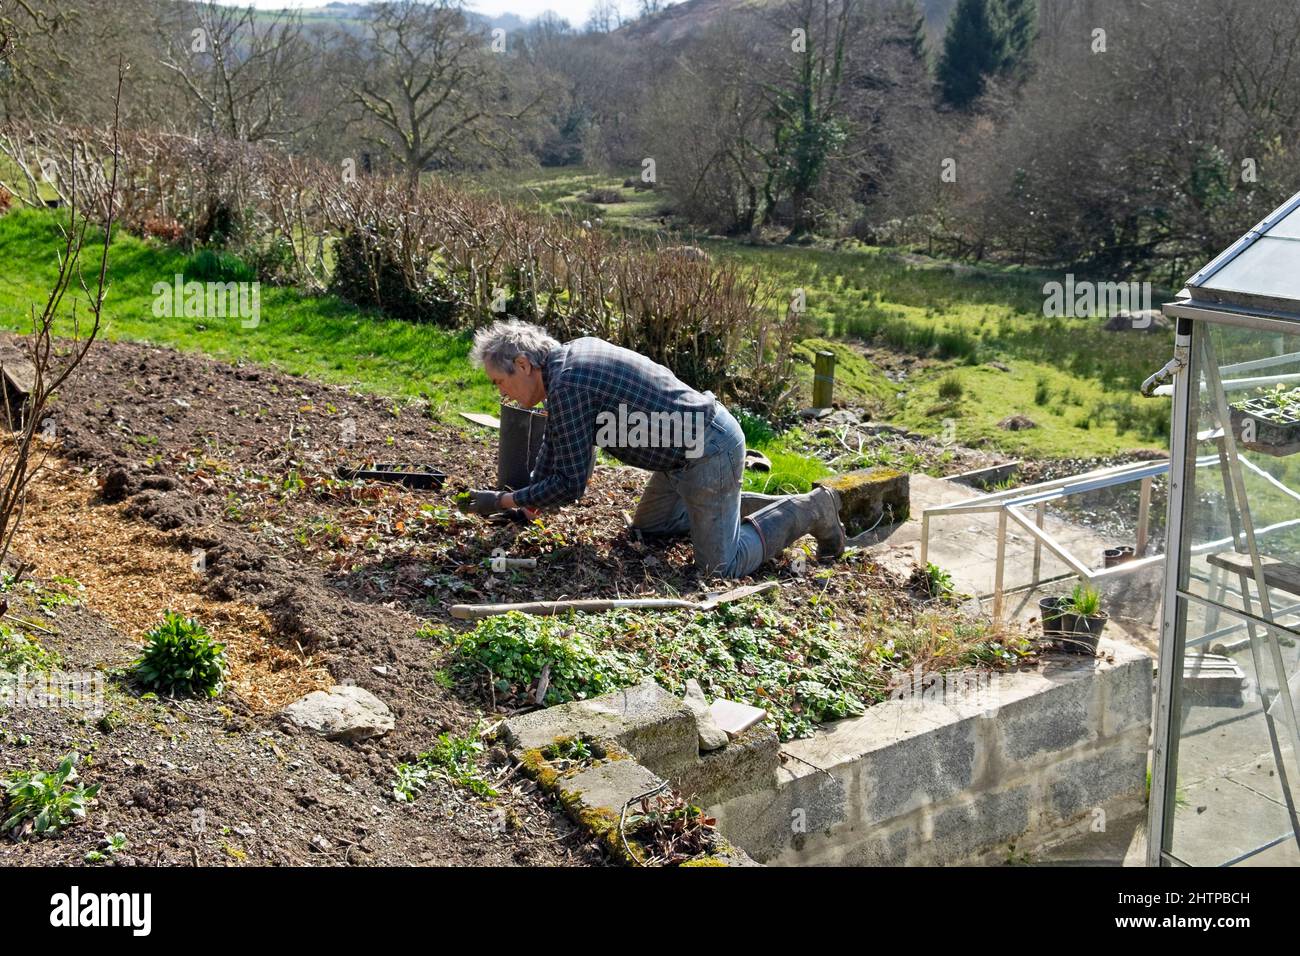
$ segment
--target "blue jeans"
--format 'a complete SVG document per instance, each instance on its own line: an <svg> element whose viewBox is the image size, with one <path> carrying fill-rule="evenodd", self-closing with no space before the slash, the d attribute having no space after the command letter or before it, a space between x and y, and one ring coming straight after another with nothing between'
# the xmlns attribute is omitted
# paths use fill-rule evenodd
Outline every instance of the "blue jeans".
<svg viewBox="0 0 1300 956"><path fill-rule="evenodd" d="M734 417L720 403L706 433L701 455L675 471L653 473L635 513L633 527L647 534L668 535L689 531L696 555L696 563L704 573L732 578L743 577L757 568L763 561L763 543L758 533L750 524L741 521L741 483L744 469L745 443L743 431Z"/></svg>

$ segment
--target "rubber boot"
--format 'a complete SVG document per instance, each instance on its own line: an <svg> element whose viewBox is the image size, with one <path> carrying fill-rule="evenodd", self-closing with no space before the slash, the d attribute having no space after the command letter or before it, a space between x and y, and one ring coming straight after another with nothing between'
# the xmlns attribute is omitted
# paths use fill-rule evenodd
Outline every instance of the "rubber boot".
<svg viewBox="0 0 1300 956"><path fill-rule="evenodd" d="M770 495L758 493L741 492L740 515L742 519L770 505L785 501L789 496Z"/></svg>
<svg viewBox="0 0 1300 956"><path fill-rule="evenodd" d="M774 559L799 538L810 533L816 537L818 544L818 559L837 557L843 553L847 538L839 518L840 496L833 489L819 488L808 494L791 496L760 510L747 518L763 541L763 562Z"/></svg>

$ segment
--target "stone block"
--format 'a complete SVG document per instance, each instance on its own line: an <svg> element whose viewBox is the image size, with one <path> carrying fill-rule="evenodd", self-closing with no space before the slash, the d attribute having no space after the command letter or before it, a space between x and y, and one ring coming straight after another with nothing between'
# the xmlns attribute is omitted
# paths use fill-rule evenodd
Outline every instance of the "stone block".
<svg viewBox="0 0 1300 956"><path fill-rule="evenodd" d="M504 726L507 744L515 753L547 747L558 738L581 736L597 740L614 740L649 769L667 778L673 770L693 763L698 757L698 729L695 717L682 702L650 679L640 684L585 701L575 701L512 718Z"/></svg>
<svg viewBox="0 0 1300 956"><path fill-rule="evenodd" d="M816 486L830 488L839 492L842 500L841 519L849 535L854 536L864 531L883 519L883 523L892 524L905 520L909 516L910 502L910 480L908 474L885 468L871 468L825 478L815 482Z"/></svg>
<svg viewBox="0 0 1300 956"><path fill-rule="evenodd" d="M1051 769L1048 779L1049 804L1047 808L1053 823L1067 821L1126 798L1141 797L1145 794L1148 758L1146 736L1140 731L1134 731L1127 740L1115 740L1101 750L1055 764Z"/></svg>
<svg viewBox="0 0 1300 956"><path fill-rule="evenodd" d="M559 779L556 786L565 799L566 806L576 802L589 809L599 811L612 811L616 818L627 802L659 786L664 780L632 760L611 760Z"/></svg>
<svg viewBox="0 0 1300 956"><path fill-rule="evenodd" d="M779 756L780 746L776 732L765 725L758 725L741 733L722 749L702 754L699 760L670 775L674 788L685 797L702 806L710 806L734 797L773 785L775 773L780 764Z"/></svg>
<svg viewBox="0 0 1300 956"><path fill-rule="evenodd" d="M847 820L847 790L843 783L835 777L793 761L774 775L771 786L727 800L708 809L718 820L719 829L728 840L741 847L757 860L765 863L778 858L784 853L802 851L811 835L826 833Z"/></svg>

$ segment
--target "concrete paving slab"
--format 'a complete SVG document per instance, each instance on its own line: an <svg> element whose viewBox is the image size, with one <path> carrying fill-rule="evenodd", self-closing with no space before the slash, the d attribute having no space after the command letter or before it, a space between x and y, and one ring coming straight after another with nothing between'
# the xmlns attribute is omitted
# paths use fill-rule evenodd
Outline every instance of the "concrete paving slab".
<svg viewBox="0 0 1300 956"><path fill-rule="evenodd" d="M1285 807L1251 789L1221 776L1190 786L1183 791L1184 802L1176 806L1172 852L1181 860L1193 866L1218 866L1289 831L1290 826Z"/></svg>
<svg viewBox="0 0 1300 956"><path fill-rule="evenodd" d="M992 593L995 579L997 547L997 514L940 516L932 519L928 560L950 572L959 591L983 595ZM1103 601L1111 615L1106 635L1139 648L1154 658L1158 644L1158 613L1164 571L1157 565L1101 585ZM915 474L911 482L912 517L886 534L861 541L886 568L906 574L920 556L920 518L925 509L974 499L982 493L966 486ZM1049 512L1043 528L1087 566L1101 568L1103 550L1117 543L1081 526L1059 518ZM1033 580L1034 538L1012 521L1007 522L1004 587L1022 586ZM1038 619L1038 598L1065 593L1074 584L1074 579L1043 585L1034 590L1007 595L1007 613L1012 619L1027 622ZM1069 568L1043 548L1040 557L1040 579L1071 573Z"/></svg>

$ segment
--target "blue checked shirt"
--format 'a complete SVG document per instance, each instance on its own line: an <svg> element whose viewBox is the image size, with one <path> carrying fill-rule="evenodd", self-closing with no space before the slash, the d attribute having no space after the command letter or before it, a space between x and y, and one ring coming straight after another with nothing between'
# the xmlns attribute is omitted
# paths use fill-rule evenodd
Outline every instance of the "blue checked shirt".
<svg viewBox="0 0 1300 956"><path fill-rule="evenodd" d="M680 421L690 416L691 427L711 425L717 405L711 393L700 393L680 381L670 370L637 353L592 337L583 337L559 347L549 355L541 370L546 393L547 424L544 438L528 486L512 493L516 505L536 508L556 506L574 501L583 496L593 465L595 443L602 426L601 412L608 412L616 421L622 410L625 421L635 411L647 416L657 413L677 413ZM633 441L628 444L601 444L609 454L627 464L650 471L671 471L685 466L690 460L681 441L648 448L645 441ZM701 444L705 436L700 432L694 439Z"/></svg>

